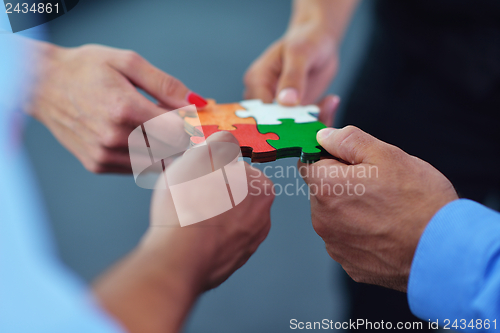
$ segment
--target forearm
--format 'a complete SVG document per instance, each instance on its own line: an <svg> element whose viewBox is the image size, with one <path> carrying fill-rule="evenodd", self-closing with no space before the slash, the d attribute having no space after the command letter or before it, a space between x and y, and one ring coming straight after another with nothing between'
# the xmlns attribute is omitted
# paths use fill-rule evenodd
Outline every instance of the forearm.
<svg viewBox="0 0 500 333"><path fill-rule="evenodd" d="M333 36L337 43L341 42L345 30L359 1L357 0L295 0L293 4L292 16L291 16L289 28L309 22L315 22L324 25L325 30Z"/></svg>
<svg viewBox="0 0 500 333"><path fill-rule="evenodd" d="M196 286L195 281L181 271L179 262L169 260L170 256L145 247L140 246L135 251L109 271L94 284L94 290L102 306L124 326L131 333L157 333L179 332L188 313L195 301L200 291Z"/></svg>

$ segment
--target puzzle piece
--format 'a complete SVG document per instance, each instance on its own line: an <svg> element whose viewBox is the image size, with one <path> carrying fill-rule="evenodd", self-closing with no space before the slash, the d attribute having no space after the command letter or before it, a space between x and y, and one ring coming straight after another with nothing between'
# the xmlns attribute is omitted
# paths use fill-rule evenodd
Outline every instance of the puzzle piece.
<svg viewBox="0 0 500 333"><path fill-rule="evenodd" d="M279 140L271 139L267 141L272 147L276 148L277 152L276 159L290 157L300 157L302 162L314 162L319 160L321 156L329 156L329 154L321 148L316 139L316 133L327 126L318 121L305 123L297 123L292 119L280 119L282 123L279 125L264 125L258 124L257 127L261 134L275 133L279 136Z"/></svg>
<svg viewBox="0 0 500 333"><path fill-rule="evenodd" d="M256 125L248 124L234 124L236 129L228 132L233 134L239 142L243 157L251 157L252 162L267 162L276 160L277 152L266 140L278 140L279 136L273 133L263 134L259 132ZM199 128L195 129L196 136L191 137L191 144L200 144L213 133L220 131L217 125L204 125L201 132Z"/></svg>
<svg viewBox="0 0 500 333"><path fill-rule="evenodd" d="M236 115L242 119L248 119L251 117L255 119L258 125L277 125L281 124L280 119L294 119L296 123L300 123L317 122L317 116L313 116L311 113L318 115L320 109L315 105L302 106L286 107L276 103L270 104L264 104L261 100L255 99L253 100L246 100L239 103L247 110L239 109L236 111Z"/></svg>
<svg viewBox="0 0 500 333"><path fill-rule="evenodd" d="M184 114L186 132L192 135L191 144L199 144L212 134L222 130L229 130L239 141L243 156L252 158L252 162L267 162L286 157L300 157L303 162L313 162L319 160L321 156L329 156L319 145L316 139L316 133L326 126L319 122L313 113L318 113L319 109L315 106L284 107L277 104L265 104L258 100L250 100L239 103L225 104L216 104L214 100L209 100L207 107L198 111L199 120L188 113ZM243 107L250 109L246 111L242 110ZM243 115L249 118L239 118Z"/></svg>
<svg viewBox="0 0 500 333"><path fill-rule="evenodd" d="M197 111L199 119L199 123L196 118L190 118L188 113L186 116L185 120L186 126L186 131L191 134L194 134L195 127L200 125L218 125L218 130L233 130L237 129L232 124L251 124L256 125L256 122L253 118L243 119L236 116L235 111L243 109L241 105L237 103L225 104L216 104L214 99L209 99L206 107Z"/></svg>

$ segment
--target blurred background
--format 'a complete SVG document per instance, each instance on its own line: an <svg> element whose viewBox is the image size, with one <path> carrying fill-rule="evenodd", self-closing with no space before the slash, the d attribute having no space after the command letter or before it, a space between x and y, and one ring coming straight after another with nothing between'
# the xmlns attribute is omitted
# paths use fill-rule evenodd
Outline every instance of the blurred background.
<svg viewBox="0 0 500 333"><path fill-rule="evenodd" d="M51 41L61 46L74 47L89 43L94 43L136 51L156 66L182 80L187 86L204 96L216 99L220 103L242 100L243 85L242 77L250 63L272 42L281 36L287 26L291 1L184 0L112 1L82 0L71 12L45 25ZM323 241L317 236L311 225L308 197L303 195L289 196L281 195L276 198L272 211L272 228L269 236L249 262L220 287L207 293L200 299L185 328L185 332L285 332L290 330L289 322L293 317L300 321L343 320L346 313L347 304L339 266L330 259L325 250ZM30 119L26 133L26 142L48 211L62 260L88 283L118 260L135 246L147 228L151 191L136 187L132 176L106 176L90 174L69 152L68 153L40 123ZM346 96L363 54L371 23L371 3L363 0L357 11L341 48L341 69L328 92ZM296 159L290 158L271 163L285 167L296 164ZM286 184L297 180L271 178L276 183Z"/></svg>

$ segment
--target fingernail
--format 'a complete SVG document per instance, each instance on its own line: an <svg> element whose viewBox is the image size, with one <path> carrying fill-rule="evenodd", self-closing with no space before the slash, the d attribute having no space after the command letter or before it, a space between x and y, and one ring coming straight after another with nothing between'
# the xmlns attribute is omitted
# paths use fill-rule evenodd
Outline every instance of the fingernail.
<svg viewBox="0 0 500 333"><path fill-rule="evenodd" d="M194 104L196 107L201 108L205 107L208 103L204 98L197 94L193 92L189 92L186 99L190 104Z"/></svg>
<svg viewBox="0 0 500 333"><path fill-rule="evenodd" d="M323 141L331 135L335 130L334 128L323 128L325 129L321 129L317 134L317 141L321 144L322 140Z"/></svg>
<svg viewBox="0 0 500 333"><path fill-rule="evenodd" d="M285 105L295 105L299 103L297 90L294 88L283 88L278 95L278 102Z"/></svg>

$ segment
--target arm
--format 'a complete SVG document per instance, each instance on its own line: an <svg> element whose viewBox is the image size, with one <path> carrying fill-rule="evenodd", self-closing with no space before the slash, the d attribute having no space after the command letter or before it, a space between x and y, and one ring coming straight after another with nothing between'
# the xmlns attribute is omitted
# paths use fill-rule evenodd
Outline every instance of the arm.
<svg viewBox="0 0 500 333"><path fill-rule="evenodd" d="M292 15L288 28L283 37L271 45L250 67L245 76L245 98L259 98L269 103L276 97L279 102L286 105L305 104L314 103L322 95L336 73L338 65L338 49L345 29L357 4L357 0L294 0ZM330 100L330 104L338 101Z"/></svg>
<svg viewBox="0 0 500 333"><path fill-rule="evenodd" d="M199 295L203 292L219 285L247 261L267 235L270 228L270 209L273 199L273 195L264 190L271 183L261 172L246 165L246 173L253 186L260 186L262 191L248 194L244 200L235 207L217 216L199 223L184 227L179 227L174 203L169 190L156 190L153 197L151 211L151 226L138 248L94 285L95 293L103 306L132 333L179 332L186 317ZM196 149L187 154L190 163L175 162L168 168L179 171L178 176L183 178L187 173L199 174L203 167L198 158L206 155L197 155ZM233 136L225 131L211 136L207 141L210 145L212 157L227 154L223 147L212 146L212 142L229 141L239 147ZM196 199L196 193L190 193L196 203L189 212L195 214L202 208L203 201Z"/></svg>
<svg viewBox="0 0 500 333"><path fill-rule="evenodd" d="M168 254L173 254L175 249L168 249L167 243L164 249L159 248L155 249L148 246L140 246L94 284L94 290L103 307L130 332L179 332L189 311L202 291L196 278L189 271L189 258L183 258L186 262L178 262L179 258L165 256ZM166 235L165 239L171 238ZM188 233L192 230L186 229Z"/></svg>
<svg viewBox="0 0 500 333"><path fill-rule="evenodd" d="M295 0L293 3L293 8L288 30L298 26L305 24L309 24L315 21L323 27L324 31L332 35L335 41L339 44L341 41L346 27L350 21L352 14L358 3L358 0Z"/></svg>
<svg viewBox="0 0 500 333"><path fill-rule="evenodd" d="M500 248L500 215L470 200L459 200L450 182L429 164L373 137L352 126L341 129L326 129L318 132L318 141L329 152L343 161L323 160L311 165L301 165L301 172L309 186L333 189L343 187L346 191L338 195L328 193L324 190L311 198L312 221L316 232L324 239L329 255L341 264L349 275L356 281L373 284L408 292L408 300L413 313L423 319L439 320L439 325L446 325L445 319L449 320L448 329L456 319L458 328L474 331L479 329L476 319L489 320L490 329L495 330L493 320L499 320L500 270L499 258ZM322 168L327 168L329 176L336 168L338 177L326 177ZM353 193L353 186L360 186L357 192ZM474 329L467 326L474 320ZM346 186L351 183L351 194Z"/></svg>

